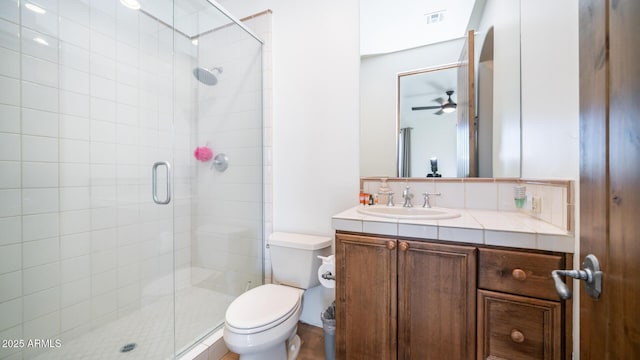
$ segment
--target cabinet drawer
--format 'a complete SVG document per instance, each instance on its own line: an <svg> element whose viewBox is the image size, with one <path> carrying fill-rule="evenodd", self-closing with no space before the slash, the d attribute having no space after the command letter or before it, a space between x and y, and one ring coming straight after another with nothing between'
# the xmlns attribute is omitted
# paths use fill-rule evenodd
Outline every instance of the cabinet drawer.
<svg viewBox="0 0 640 360"><path fill-rule="evenodd" d="M551 274L554 269L564 269L564 261L563 256L493 249L481 249L479 251L479 272L478 287L484 289L504 292L553 300L560 300L555 289Z"/></svg>
<svg viewBox="0 0 640 360"><path fill-rule="evenodd" d="M478 295L478 359L560 360L561 356L561 306L559 302L535 299L512 295L479 290Z"/></svg>

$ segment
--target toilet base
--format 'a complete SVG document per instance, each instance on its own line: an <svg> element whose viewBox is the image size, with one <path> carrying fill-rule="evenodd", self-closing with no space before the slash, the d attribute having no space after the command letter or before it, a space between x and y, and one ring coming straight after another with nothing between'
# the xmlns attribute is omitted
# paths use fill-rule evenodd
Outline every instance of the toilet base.
<svg viewBox="0 0 640 360"><path fill-rule="evenodd" d="M271 348L258 353L240 354L239 360L285 360L285 359L289 360L287 356L286 347L284 341Z"/></svg>
<svg viewBox="0 0 640 360"><path fill-rule="evenodd" d="M259 353L244 354L240 354L239 360L296 360L299 353L300 347L302 344L300 337L294 331L291 337L286 342L280 343L278 345Z"/></svg>
<svg viewBox="0 0 640 360"><path fill-rule="evenodd" d="M302 344L302 342L299 336L298 336L295 331L293 335L286 343L287 347L287 360L296 360L297 357L299 353L300 347Z"/></svg>

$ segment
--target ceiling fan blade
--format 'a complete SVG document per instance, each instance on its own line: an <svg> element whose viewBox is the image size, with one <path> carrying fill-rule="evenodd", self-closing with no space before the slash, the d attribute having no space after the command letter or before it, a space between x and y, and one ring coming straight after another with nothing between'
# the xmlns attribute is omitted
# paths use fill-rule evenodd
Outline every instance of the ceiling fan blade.
<svg viewBox="0 0 640 360"><path fill-rule="evenodd" d="M437 98L432 101L438 102L436 103L443 105L441 104L445 104L447 100L441 97Z"/></svg>
<svg viewBox="0 0 640 360"><path fill-rule="evenodd" d="M412 110L427 110L440 109L443 107L441 106L425 106L423 107L412 107Z"/></svg>
<svg viewBox="0 0 640 360"><path fill-rule="evenodd" d="M441 108L439 111L434 113L436 115L440 115L444 114L444 110L443 112Z"/></svg>

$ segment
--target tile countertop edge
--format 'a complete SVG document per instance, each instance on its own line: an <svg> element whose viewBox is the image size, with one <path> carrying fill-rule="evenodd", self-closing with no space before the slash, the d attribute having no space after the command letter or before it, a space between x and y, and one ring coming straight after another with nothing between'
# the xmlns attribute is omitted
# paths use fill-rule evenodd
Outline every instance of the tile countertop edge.
<svg viewBox="0 0 640 360"><path fill-rule="evenodd" d="M575 239L574 234L537 219L516 212L500 211L481 211L461 209L461 217L453 219L439 220L421 220L386 218L360 214L357 210L359 206L355 206L337 214L332 217L332 226L334 230L341 231L369 233L382 235L403 236L421 238L418 234L423 234L425 239L435 239L453 242L460 242L559 252L574 253ZM475 236L458 240L450 235L465 232ZM379 233L376 229L383 229ZM508 240L513 237L513 242Z"/></svg>

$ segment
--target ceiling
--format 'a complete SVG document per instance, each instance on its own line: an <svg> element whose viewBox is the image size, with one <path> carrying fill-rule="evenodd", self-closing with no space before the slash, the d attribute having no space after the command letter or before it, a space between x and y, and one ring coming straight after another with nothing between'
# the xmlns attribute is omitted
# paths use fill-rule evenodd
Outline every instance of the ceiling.
<svg viewBox="0 0 640 360"><path fill-rule="evenodd" d="M373 1L360 1L360 55L383 54L417 47L457 38L464 36L476 0L377 0ZM442 21L429 24L427 20L429 14L443 12Z"/></svg>

